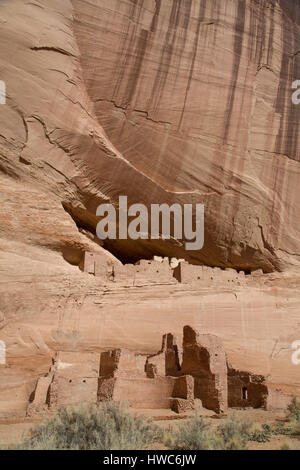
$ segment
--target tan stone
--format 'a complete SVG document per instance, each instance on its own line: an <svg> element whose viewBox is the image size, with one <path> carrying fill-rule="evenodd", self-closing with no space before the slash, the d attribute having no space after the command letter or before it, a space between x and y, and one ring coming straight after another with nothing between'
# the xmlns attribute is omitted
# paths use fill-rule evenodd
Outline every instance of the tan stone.
<svg viewBox="0 0 300 470"><path fill-rule="evenodd" d="M50 385L52 381L52 377L46 376L47 377L42 377L38 379L34 393L34 396L27 409L27 416L30 416L43 410L47 407L48 403L47 402L48 394Z"/></svg>
<svg viewBox="0 0 300 470"><path fill-rule="evenodd" d="M174 398L172 399L171 400L171 406L170 406L173 411L179 414L184 412L189 411L194 409L194 403L189 400L184 399L180 398Z"/></svg>
<svg viewBox="0 0 300 470"><path fill-rule="evenodd" d="M39 378L44 376L55 351L90 352L119 348L134 350L150 355L159 351L161 335L171 330L181 339L183 325L188 324L202 333L216 335L222 340L229 360L235 369L265 376L272 385L300 394L300 376L291 360L292 342L299 339L299 235L300 208L297 197L299 184L299 107L293 107L291 84L299 78L299 53L298 3L287 0L254 2L250 1L125 2L106 0L68 0L61 2L11 0L0 4L1 79L7 83L7 105L0 105L0 225L1 229L0 246L0 340L6 342L7 366L0 365L0 413L25 415L29 400ZM117 203L119 195L127 195L129 204L137 203L204 203L205 207L205 242L203 250L189 253L178 240L125 240L97 243L95 236L97 206L103 202ZM80 271L78 267L85 252L102 254L115 262L132 263L156 255L174 257L203 265L203 276L211 279L211 266L243 270L248 273L259 269L274 276L245 276L246 286L222 280L218 270L213 286L152 282L146 276L135 286L131 280L106 286L103 279Z"/></svg>
<svg viewBox="0 0 300 470"><path fill-rule="evenodd" d="M213 335L200 335L194 329L189 326L185 326L183 340L183 359L181 369L182 374L191 375L195 380L194 395L195 399L200 399L204 407L215 411L218 413L222 413L226 411L228 402L227 368L226 357L223 345L219 338Z"/></svg>
<svg viewBox="0 0 300 470"><path fill-rule="evenodd" d="M228 373L228 407L242 407L263 408L267 408L268 396L268 388L265 382L265 378L261 376L253 375L249 373L235 370L229 368Z"/></svg>
<svg viewBox="0 0 300 470"><path fill-rule="evenodd" d="M176 398L180 398L193 401L194 399L194 380L192 376L191 376L185 375L187 376L182 376L177 378L175 382L172 396Z"/></svg>

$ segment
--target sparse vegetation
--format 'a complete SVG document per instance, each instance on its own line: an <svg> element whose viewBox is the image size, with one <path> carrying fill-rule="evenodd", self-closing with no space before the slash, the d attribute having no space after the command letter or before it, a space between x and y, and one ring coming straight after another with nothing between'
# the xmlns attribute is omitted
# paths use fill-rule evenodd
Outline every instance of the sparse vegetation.
<svg viewBox="0 0 300 470"><path fill-rule="evenodd" d="M179 425L177 429L170 434L165 442L166 446L176 450L216 450L221 449L221 439L213 432L212 427L207 421L207 420L196 413L194 417Z"/></svg>
<svg viewBox="0 0 300 470"><path fill-rule="evenodd" d="M288 414L290 433L291 435L296 437L300 437L300 400L298 399L294 396L291 403L288 408Z"/></svg>
<svg viewBox="0 0 300 470"><path fill-rule="evenodd" d="M251 424L245 420L241 420L234 416L234 417L225 421L219 426L217 431L220 435L222 439L222 448L225 450L241 450L246 449L248 440L249 442Z"/></svg>
<svg viewBox="0 0 300 470"><path fill-rule="evenodd" d="M294 397L291 404L288 408L288 422L286 426L282 425L281 426L273 427L268 424L261 424L254 426L249 421L238 419L235 415L230 419L225 419L215 430L209 422L197 414L185 423L179 426L173 437L171 434L165 443L170 448L190 450L241 450L246 449L249 441L261 443L265 443L270 441L273 435L285 435L293 437L300 437L300 402ZM291 443L284 443L280 449L287 450L291 449Z"/></svg>
<svg viewBox="0 0 300 470"><path fill-rule="evenodd" d="M288 419L300 421L300 400L295 396L294 395L290 404L287 409L288 411Z"/></svg>
<svg viewBox="0 0 300 470"><path fill-rule="evenodd" d="M22 448L27 449L37 449L41 450L50 449L93 450L126 450L141 449L146 447L159 438L161 439L161 430L152 421L141 416L133 415L123 406L110 402L106 404L102 404L98 406L92 405L84 405L77 407L61 408L56 415L45 423L34 428L31 433L30 437L23 442Z"/></svg>
<svg viewBox="0 0 300 470"><path fill-rule="evenodd" d="M280 450L291 450L299 448L300 426L300 400L294 397L288 409L285 423L276 426L255 423L241 419L236 415L223 419L219 425L213 425L209 418L201 416L200 410L196 410L194 415L174 427L170 426L164 431L151 420L139 415L134 415L123 406L112 402L95 405L84 405L77 407L62 408L50 419L32 429L30 435L19 445L15 445L13 449L39 449L106 450L128 450L148 448L155 442L163 443L168 449L183 450L241 450L246 449L249 442L266 443L272 440L272 436L287 436L288 440L280 444ZM1 445L1 450L11 449L12 445L6 446Z"/></svg>
<svg viewBox="0 0 300 470"><path fill-rule="evenodd" d="M268 442L270 441L273 434L273 431L271 427L267 424L262 424L262 425L255 429L250 433L249 440L252 441L261 443Z"/></svg>
<svg viewBox="0 0 300 470"><path fill-rule="evenodd" d="M282 435L287 435L299 438L300 436L300 401L294 396L289 406L288 405L287 422L288 420L287 426L282 426L282 425L278 427L273 430L273 434Z"/></svg>
<svg viewBox="0 0 300 470"><path fill-rule="evenodd" d="M239 420L235 417L227 420L218 426L216 431L209 422L204 418L197 414L186 422L178 426L177 430L165 440L165 445L176 450L240 450L245 449L249 438L249 433L250 425L248 422Z"/></svg>

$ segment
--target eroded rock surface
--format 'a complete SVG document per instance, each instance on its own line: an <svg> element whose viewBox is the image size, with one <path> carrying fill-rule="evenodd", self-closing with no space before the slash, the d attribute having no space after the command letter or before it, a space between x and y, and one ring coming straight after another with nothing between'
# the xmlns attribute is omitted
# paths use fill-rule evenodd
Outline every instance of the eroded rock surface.
<svg viewBox="0 0 300 470"><path fill-rule="evenodd" d="M36 0L29 2L10 0L0 4L0 77L7 85L6 105L0 105L0 339L6 346L6 365L0 365L0 412L24 414L37 379L48 373L55 351L96 353L113 348L126 348L154 355L160 348L159 336L171 330L180 337L184 325L189 324L203 333L216 334L224 343L231 365L235 369L263 375L272 385L298 392L300 385L300 370L291 361L291 343L299 338L299 263L300 247L299 234L300 206L298 202L300 106L293 105L291 99L293 81L300 79L300 2L287 0L205 0L89 0ZM101 247L95 236L96 208L102 202L117 202L119 195L128 195L128 203L205 203L205 246L200 252L184 252L183 244L173 241L116 241ZM284 270L284 275L257 275L247 285L205 286L177 283L135 286L113 286L77 268L85 250L105 256L118 265L115 256L128 263L158 255L178 258L210 266L269 272Z"/></svg>

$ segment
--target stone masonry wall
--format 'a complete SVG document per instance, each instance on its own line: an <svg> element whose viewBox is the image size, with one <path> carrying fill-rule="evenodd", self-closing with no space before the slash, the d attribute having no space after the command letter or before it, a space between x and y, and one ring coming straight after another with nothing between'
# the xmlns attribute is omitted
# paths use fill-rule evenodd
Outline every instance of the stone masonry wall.
<svg viewBox="0 0 300 470"><path fill-rule="evenodd" d="M183 260L163 258L156 256L151 260L141 260L135 264L127 264L123 265L114 263L103 255L88 252L84 252L80 267L83 271L101 278L105 282L111 281L118 285L127 287L162 284L172 284L177 282L192 285L196 283L202 286L211 286L215 284L227 286L234 285L240 286L245 284L245 272L235 270L230 268L224 269L198 265L192 265ZM263 271L255 271L252 275L257 276L263 275Z"/></svg>

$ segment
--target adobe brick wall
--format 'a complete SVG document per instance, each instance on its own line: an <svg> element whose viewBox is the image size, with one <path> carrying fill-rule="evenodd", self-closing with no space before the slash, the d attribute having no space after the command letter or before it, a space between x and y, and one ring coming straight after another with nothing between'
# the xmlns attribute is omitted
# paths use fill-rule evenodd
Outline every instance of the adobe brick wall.
<svg viewBox="0 0 300 470"><path fill-rule="evenodd" d="M100 377L132 376L131 377L145 376L145 368L146 356L140 355L133 352L129 350L123 349L117 349L101 353L100 360Z"/></svg>
<svg viewBox="0 0 300 470"><path fill-rule="evenodd" d="M145 367L146 373L149 378L157 376L177 376L181 375L181 370L179 354L179 349L177 345L177 339L173 334L169 333L164 335L163 334L162 344L162 348L158 353L154 355L148 356Z"/></svg>
<svg viewBox="0 0 300 470"><path fill-rule="evenodd" d="M268 390L264 377L233 369L227 366L226 355L221 341L218 337L208 334L200 334L190 326L185 326L183 330L183 348L182 361L180 365L180 353L175 336L170 333L163 336L162 347L158 354L147 356L125 349L117 349L101 353L60 352L55 354L52 365L47 376L40 378L37 382L32 400L27 411L29 415L42 409L47 405L54 408L64 405L74 405L84 402L93 403L110 400L126 402L131 406L138 408L171 408L177 412L193 409L195 398L201 400L204 407L219 413L224 413L228 407L277 407L286 406L290 398Z"/></svg>
<svg viewBox="0 0 300 470"><path fill-rule="evenodd" d="M222 269L217 267L213 268L208 266L192 265L183 260L170 259L154 256L152 260L141 260L135 264L119 264L109 259L104 255L89 252L85 252L81 261L80 267L83 271L100 278L104 281L111 281L119 285L128 287L137 286L180 283L187 284L193 284L198 283L202 286L211 286L215 284L219 284L229 285L233 283L237 285L243 285L245 282L245 273L242 271L238 272L230 268ZM257 271L256 275L264 274Z"/></svg>
<svg viewBox="0 0 300 470"><path fill-rule="evenodd" d="M113 268L114 264L105 254L101 254L89 252L84 252L82 259L79 265L80 269L84 272L91 274L93 274L97 277L101 277L105 280L109 280L113 274ZM116 263L115 266L119 266Z"/></svg>
<svg viewBox="0 0 300 470"><path fill-rule="evenodd" d="M182 374L193 376L195 384L194 389L194 397L201 400L204 407L213 410L217 413L222 413L226 411L228 405L227 370L226 355L222 343L219 338L213 335L199 335L194 329L189 326L185 326L183 340L183 360L181 370Z"/></svg>
<svg viewBox="0 0 300 470"><path fill-rule="evenodd" d="M180 398L172 398L170 401L170 408L175 412L179 414L182 413L189 411L194 409L194 402L192 402L189 400L184 399Z"/></svg>
<svg viewBox="0 0 300 470"><path fill-rule="evenodd" d="M245 280L245 274L243 271L239 272L233 269L229 268L223 270L217 267L213 268L206 266L192 265L185 261L181 261L178 265L174 270L174 276L178 282L185 284L193 284L197 283L202 286L209 286L213 285L217 283L218 285L222 284L227 285L234 283L238 285L242 285Z"/></svg>
<svg viewBox="0 0 300 470"><path fill-rule="evenodd" d="M267 407L268 389L264 381L264 377L241 371L230 368L228 370L228 407L242 407L265 408Z"/></svg>
<svg viewBox="0 0 300 470"><path fill-rule="evenodd" d="M84 252L82 259L79 265L80 269L84 272L91 274L95 274L95 254L91 252L86 252L88 251Z"/></svg>
<svg viewBox="0 0 300 470"><path fill-rule="evenodd" d="M55 365L55 376L58 377L74 378L89 377L99 378L100 358L100 353L74 352L68 352L62 351L56 356Z"/></svg>
<svg viewBox="0 0 300 470"><path fill-rule="evenodd" d="M170 401L173 391L175 378L171 377L157 377L152 379L146 378L117 377L114 385L113 396L113 400L119 402L125 402L130 406L137 408L147 408L151 409L170 408ZM99 395L103 394L101 390Z"/></svg>
<svg viewBox="0 0 300 470"><path fill-rule="evenodd" d="M134 286L135 280L135 265L131 264L126 264L124 265L114 265L113 268L113 281L120 285L128 286L129 287Z"/></svg>
<svg viewBox="0 0 300 470"><path fill-rule="evenodd" d="M172 395L173 399L171 400L170 405L171 409L177 413L182 413L194 409L194 378L191 376L180 376L182 377L177 377L175 381Z"/></svg>
<svg viewBox="0 0 300 470"><path fill-rule="evenodd" d="M193 377L189 375L185 375L177 378L176 379L174 383L174 387L172 395L172 397L176 398L180 398L193 401L194 399L194 379Z"/></svg>
<svg viewBox="0 0 300 470"><path fill-rule="evenodd" d="M54 381L50 384L49 403L51 408L67 405L77 405L83 403L97 403L98 387L98 378L83 377L79 378L55 377Z"/></svg>
<svg viewBox="0 0 300 470"><path fill-rule="evenodd" d="M280 410L287 409L288 406L291 402L292 398L291 394L284 392L280 389L279 389L269 386L268 389L268 394L266 402L266 409L269 410Z"/></svg>
<svg viewBox="0 0 300 470"><path fill-rule="evenodd" d="M114 392L116 381L117 379L114 377L100 377L98 383L97 401L109 401L113 400Z"/></svg>
<svg viewBox="0 0 300 470"><path fill-rule="evenodd" d="M47 407L47 400L49 388L52 381L52 377L50 375L45 377L40 377L37 382L35 390L33 400L29 404L27 408L27 413L26 411L27 416L31 416L43 410Z"/></svg>

